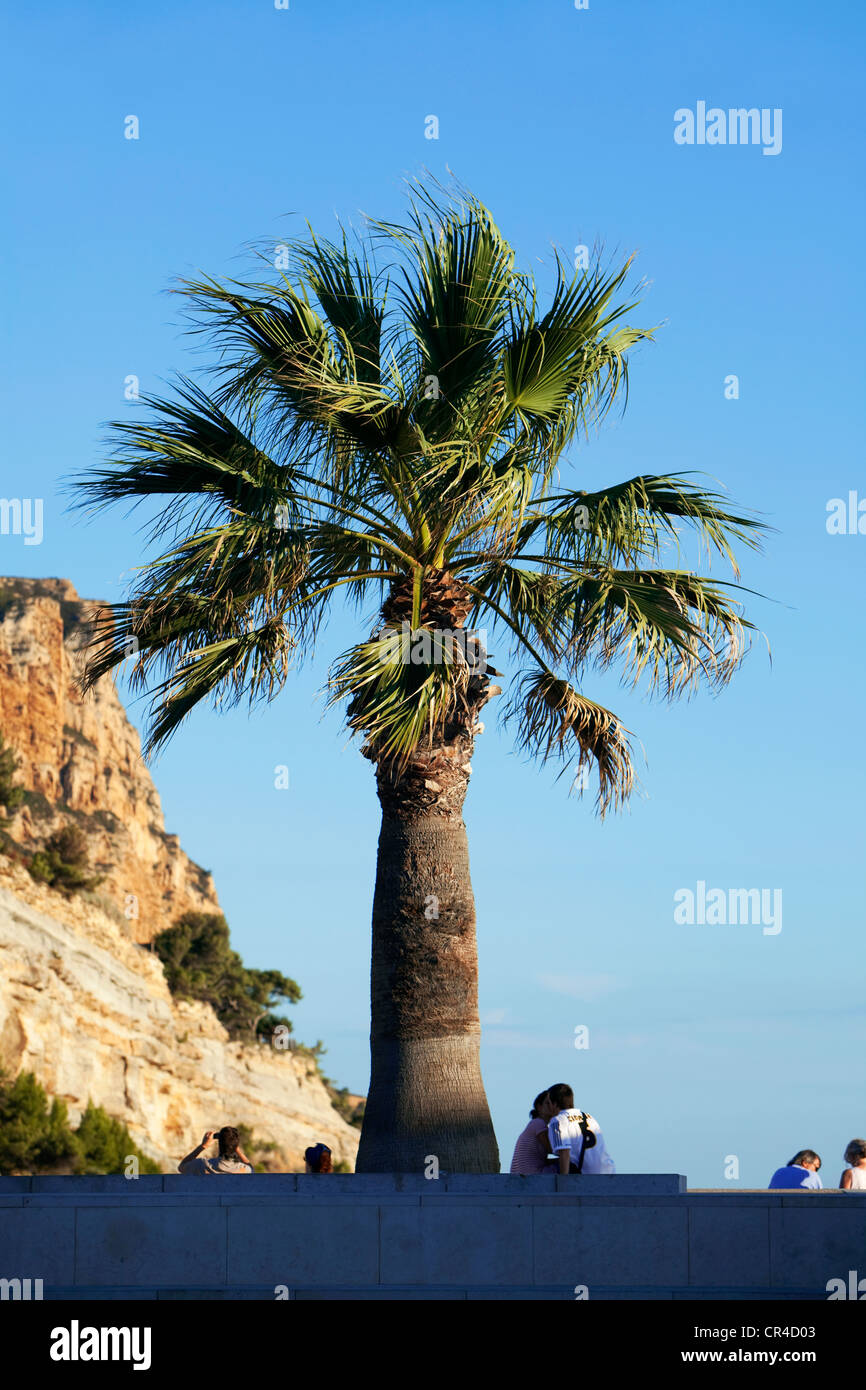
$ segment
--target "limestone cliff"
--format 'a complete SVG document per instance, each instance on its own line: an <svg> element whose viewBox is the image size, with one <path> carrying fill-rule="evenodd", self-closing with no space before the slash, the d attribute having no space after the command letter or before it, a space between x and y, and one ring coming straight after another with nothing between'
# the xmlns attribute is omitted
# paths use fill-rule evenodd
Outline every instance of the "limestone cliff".
<svg viewBox="0 0 866 1390"><path fill-rule="evenodd" d="M212 876L186 857L176 835L166 833L158 792L141 757L140 741L109 678L83 700L75 684L83 665L82 646L88 615L97 605L79 599L70 581L0 578L0 732L20 759L18 781L30 794L26 803L2 822L2 828L28 853L38 848L65 822L72 819L86 832L93 868L105 877L98 890L113 906L134 941L148 942L187 910L220 911Z"/></svg>
<svg viewBox="0 0 866 1390"><path fill-rule="evenodd" d="M89 1099L126 1124L138 1146L170 1170L208 1128L231 1123L247 1123L259 1139L278 1145L273 1166L302 1171L304 1148L320 1140L330 1145L335 1159L353 1166L359 1135L336 1111L311 1057L232 1041L208 1005L173 1000L160 964L145 944L186 910L220 911L213 880L182 852L177 836L166 834L157 790L141 759L139 740L109 679L83 701L76 688L84 628L91 605L81 601L67 580L0 579L0 730L19 758L18 782L28 790L27 802L0 820L7 850L33 853L58 828L72 819L87 833L92 867L105 876L97 891L69 898L35 881L14 858L0 853L0 1066L10 1075L32 1070L51 1097L65 1099L74 1124Z"/></svg>
<svg viewBox="0 0 866 1390"><path fill-rule="evenodd" d="M240 1122L251 1126L257 1138L276 1144L275 1167L303 1172L303 1149L320 1140L329 1144L335 1159L353 1165L359 1134L336 1113L311 1057L232 1042L208 1005L173 1000L157 956L123 936L115 922L90 902L68 899L33 881L25 870L0 855L0 1065L12 1076L20 1070L33 1071L50 1095L66 1100L74 1124L89 1099L125 1123L139 1147L170 1170L198 1142L204 1129Z"/></svg>

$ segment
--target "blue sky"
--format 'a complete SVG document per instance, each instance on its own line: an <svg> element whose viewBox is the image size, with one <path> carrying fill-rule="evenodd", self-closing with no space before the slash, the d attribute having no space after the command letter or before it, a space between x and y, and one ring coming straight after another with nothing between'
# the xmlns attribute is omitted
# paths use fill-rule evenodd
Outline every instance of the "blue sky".
<svg viewBox="0 0 866 1390"><path fill-rule="evenodd" d="M7 283L3 495L45 498L43 544L0 535L0 573L69 576L83 596L116 598L145 549L135 521L113 512L87 526L68 515L58 480L102 457L105 421L131 415L124 378L159 392L174 372L205 365L182 334L169 286L179 274L242 274L247 243L372 215L399 217L404 175L451 170L489 204L527 267L582 242L637 255L636 272L651 282L636 321L661 325L655 342L633 353L629 409L571 453L575 486L592 486L644 472L703 470L774 527L762 558L744 554L743 583L767 596L749 605L773 650L757 645L730 689L669 708L602 678L586 688L615 708L646 750L642 796L602 825L550 772L524 763L488 719L466 805L478 912L484 1073L505 1167L533 1094L555 1080L573 1080L578 1100L599 1119L620 1170L685 1172L693 1186L724 1186L727 1156L738 1156L741 1186L758 1186L799 1147L816 1147L834 1184L847 1140L864 1134L862 592L866 536L827 534L827 501L866 488L863 464L862 115L854 58L863 41L864 12L849 4L594 0L581 12L568 0L439 0L434 7L311 0L174 4L152 3L20 9L7 22L7 179L15 198L1 236ZM305 991L293 1017L300 1037L326 1041L325 1070L357 1091L367 1086L369 922L379 817L371 770L317 697L331 659L365 626L335 616L316 658L266 711L195 715L154 768L169 828L214 876L237 946L249 964L284 969ZM783 149L674 144L674 111L698 105L782 109ZM672 895L702 880L710 887L783 889L783 927L676 925ZM274 790L275 765L290 767L290 790ZM139 116L140 139L123 138L127 115ZM574 1049L577 1026L589 1027L589 1049ZM739 376L739 399L724 398L728 375ZM439 117L439 140L424 137L429 114Z"/></svg>

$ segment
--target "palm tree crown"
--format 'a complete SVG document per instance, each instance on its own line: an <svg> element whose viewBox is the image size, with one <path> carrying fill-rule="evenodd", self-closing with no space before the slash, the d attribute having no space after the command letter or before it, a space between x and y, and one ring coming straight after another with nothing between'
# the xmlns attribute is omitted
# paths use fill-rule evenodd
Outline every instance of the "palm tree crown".
<svg viewBox="0 0 866 1390"><path fill-rule="evenodd" d="M431 735L476 706L480 671L453 634L485 624L508 638L514 678L506 710L520 748L597 772L601 814L627 797L634 779L628 737L618 717L584 693L586 673L611 666L669 698L698 684L727 683L742 657L751 624L742 616L737 586L663 564L684 527L736 567L733 544L757 545L758 522L727 510L721 496L680 476L642 476L590 493L567 483L569 446L627 390L627 350L652 333L625 325L633 304L618 300L631 266L575 272L557 254L555 287L545 307L484 205L465 191L450 199L429 183L416 188L405 225L371 222L364 238L326 241L312 233L288 246L288 269L264 283L184 281L180 289L215 354L209 390L181 377L172 399L150 398L148 422L115 424L116 455L79 483L82 504L166 498L152 534L171 538L142 572L127 602L110 606L99 619L87 677L91 684L132 654L134 683L152 696L148 747L164 742L199 701L271 698L284 684L294 657L309 654L329 605L342 594L361 605L374 590L381 608L377 630L337 659L330 677L331 699L348 701L348 723L365 738L364 752L396 776ZM432 643L423 661L405 660L405 635L425 631Z"/></svg>

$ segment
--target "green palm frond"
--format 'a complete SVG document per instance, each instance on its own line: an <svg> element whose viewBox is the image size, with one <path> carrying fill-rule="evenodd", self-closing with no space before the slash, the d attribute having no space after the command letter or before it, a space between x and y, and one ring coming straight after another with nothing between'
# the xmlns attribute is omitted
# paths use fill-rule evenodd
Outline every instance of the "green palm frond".
<svg viewBox="0 0 866 1390"><path fill-rule="evenodd" d="M442 216L439 209L433 216L414 205L411 215L412 231L408 238L402 228L399 236L413 250L411 265L405 270L401 295L405 308L407 326L420 351L420 379L435 382L435 394L421 392L417 414L426 434L433 440L460 428L461 415L471 397L476 407L471 423L477 424L477 403L489 393L497 336L506 320L513 291L514 251L504 240L487 209L470 197L457 209Z"/></svg>
<svg viewBox="0 0 866 1390"><path fill-rule="evenodd" d="M171 499L157 517L154 531L181 524L190 514L182 503L196 498L197 520L225 518L233 509L264 514L280 504L294 518L298 513L294 491L302 476L290 465L275 463L224 411L201 387L181 376L174 401L145 395L142 403L151 410L148 423L113 422L112 434L117 446L109 467L93 469L78 482L74 504L83 509L129 500L134 506L145 498L163 496Z"/></svg>
<svg viewBox="0 0 866 1390"><path fill-rule="evenodd" d="M100 607L91 620L90 654L82 686L90 690L105 674L128 663L131 688L151 696L146 751L150 754L169 738L193 707L210 697L222 708L247 698L251 705L261 699L270 699L284 685L294 640L281 615L250 607L243 618L231 604L215 604L209 596L181 593L163 596L147 605L142 599ZM162 679L153 682L153 671L162 672Z"/></svg>
<svg viewBox="0 0 866 1390"><path fill-rule="evenodd" d="M388 763L397 775L405 769L414 753L426 742L431 743L435 729L465 706L471 670L459 649L435 631L430 631L423 661L412 648L422 629L405 633L386 627L376 639L353 647L334 663L329 680L329 706L348 701L347 720L350 728L365 737L368 756Z"/></svg>
<svg viewBox="0 0 866 1390"><path fill-rule="evenodd" d="M709 549L723 556L738 576L735 543L759 550L761 533L766 529L756 517L730 511L722 494L689 481L686 475L644 475L596 492L578 491L550 495L548 509L534 517L521 539L521 546L542 532L544 553L549 556L571 560L603 555L623 563L635 565L658 556L664 543L678 541L681 522Z"/></svg>
<svg viewBox="0 0 866 1390"><path fill-rule="evenodd" d="M643 570L637 572L607 569L563 583L552 602L557 630L566 637L563 658L570 670L606 669L615 664L621 667L624 680L636 686L645 676L649 690L672 698L697 685L700 679L718 688L726 684L743 659L753 625L742 617L739 604L729 601L726 585L715 584L684 571Z"/></svg>
<svg viewBox="0 0 866 1390"><path fill-rule="evenodd" d="M260 700L270 700L285 683L293 643L290 635L279 619L270 618L258 627L239 635L197 648L173 665L169 676L152 690L148 747L150 751L164 744L193 708L210 696L220 708L230 707L245 699L251 705Z"/></svg>
<svg viewBox="0 0 866 1390"><path fill-rule="evenodd" d="M564 583L555 575L513 565L497 559L471 578L471 587L477 598L472 620L475 625L481 623L487 606L491 609L493 618L504 613L508 614L514 625L512 632L519 646L521 633L531 641L537 643L550 659L555 660L566 652L569 634L567 624L563 619L563 605L560 600Z"/></svg>
<svg viewBox="0 0 866 1390"><path fill-rule="evenodd" d="M382 380L381 346L383 325L388 289L387 277L380 281L363 249L357 254L351 254L345 231L340 246L321 239L310 229L309 242L295 251L295 267L303 277L331 328L341 357L345 376L371 385L380 385Z"/></svg>
<svg viewBox="0 0 866 1390"><path fill-rule="evenodd" d="M610 308L614 296L624 283L630 264L606 276L601 272L568 274L561 257L557 256L558 279L550 309L538 317L535 293L514 306L510 336L503 353L506 410L538 439L538 422L553 426L557 449L562 449L580 425L586 424L591 414L600 419L627 383L627 349L643 339L652 337L652 331L612 326L635 305Z"/></svg>
<svg viewBox="0 0 866 1390"><path fill-rule="evenodd" d="M354 353L346 360L349 339L343 336L335 342L323 317L313 307L308 296L284 282L277 286L222 286L210 280L181 282L199 330L207 329L222 354L220 404L234 403L253 414L269 406L277 432L292 424L306 430L308 446L314 441L322 448L327 437L345 437L372 450L384 447L398 438L405 418L400 405L375 377L370 380L369 361L364 359L365 370L360 374Z"/></svg>

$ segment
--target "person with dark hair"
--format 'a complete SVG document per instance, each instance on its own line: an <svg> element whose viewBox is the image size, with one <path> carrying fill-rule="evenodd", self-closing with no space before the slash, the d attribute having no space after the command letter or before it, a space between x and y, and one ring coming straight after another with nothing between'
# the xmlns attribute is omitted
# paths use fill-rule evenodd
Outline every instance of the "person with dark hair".
<svg viewBox="0 0 866 1390"><path fill-rule="evenodd" d="M787 1190L800 1188L815 1189L822 1189L823 1185L818 1173L821 1167L821 1160L818 1154L809 1148L800 1151L784 1166L774 1172L768 1185L768 1189L783 1189Z"/></svg>
<svg viewBox="0 0 866 1390"><path fill-rule="evenodd" d="M332 1154L330 1148L322 1143L318 1143L314 1146L308 1147L305 1152L305 1173L333 1173Z"/></svg>
<svg viewBox="0 0 866 1390"><path fill-rule="evenodd" d="M202 1142L178 1163L178 1171L186 1175L202 1175L240 1173L245 1174L252 1173L252 1165L241 1149L239 1141L240 1137L237 1128L230 1126L225 1126L218 1131L209 1130L205 1133ZM218 1143L218 1155L215 1159L203 1157L203 1153L215 1138Z"/></svg>
<svg viewBox="0 0 866 1390"><path fill-rule="evenodd" d="M614 1163L606 1148L602 1132L591 1115L575 1108L572 1088L566 1083L558 1083L548 1089L548 1096L555 1112L547 1127L550 1152L557 1156L559 1174L612 1174L616 1171Z"/></svg>
<svg viewBox="0 0 866 1390"><path fill-rule="evenodd" d="M555 1171L554 1165L548 1161L548 1149L547 1126L554 1113L548 1094L545 1090L537 1096L529 1113L529 1122L518 1137L516 1142L510 1169L511 1174L528 1175Z"/></svg>
<svg viewBox="0 0 866 1390"><path fill-rule="evenodd" d="M844 1160L850 1166L843 1171L839 1185L844 1190L866 1190L866 1139L853 1139L847 1146L844 1153Z"/></svg>

